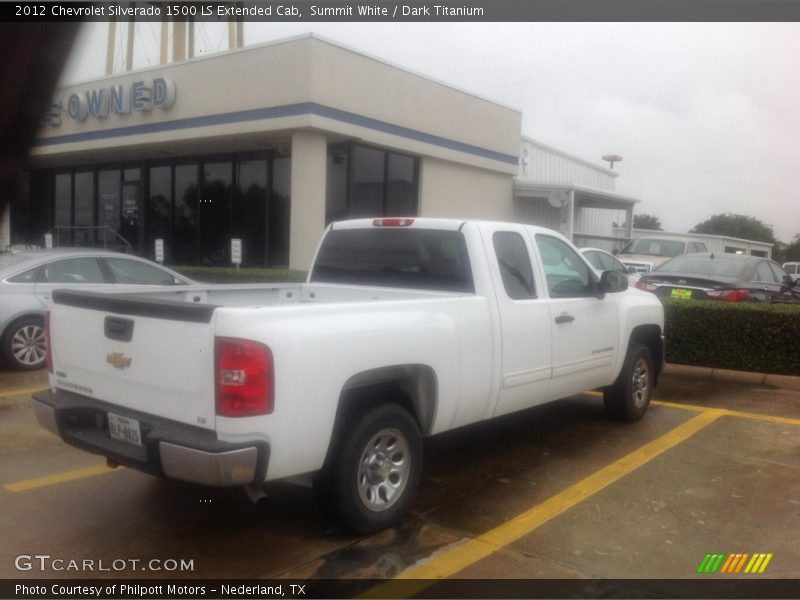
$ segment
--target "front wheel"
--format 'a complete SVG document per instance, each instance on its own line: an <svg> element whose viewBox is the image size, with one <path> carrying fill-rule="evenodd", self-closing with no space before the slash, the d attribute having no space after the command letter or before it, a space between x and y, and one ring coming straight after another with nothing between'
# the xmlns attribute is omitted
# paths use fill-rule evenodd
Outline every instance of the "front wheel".
<svg viewBox="0 0 800 600"><path fill-rule="evenodd" d="M631 422L640 420L648 410L653 388L654 372L651 354L647 347L638 343L631 343L621 373L614 384L604 390L604 400L606 407L611 414L618 419Z"/></svg>
<svg viewBox="0 0 800 600"><path fill-rule="evenodd" d="M421 436L417 423L407 410L395 404L382 404L373 408L360 417L341 444L337 457L331 467L332 496L337 515L346 527L358 533L364 534L376 532L394 525L407 509L420 479L422 459L422 445Z"/></svg>
<svg viewBox="0 0 800 600"><path fill-rule="evenodd" d="M45 367L46 351L46 342L42 318L33 316L21 319L11 324L3 337L2 344L2 351L8 365L12 368L18 370L31 370Z"/></svg>

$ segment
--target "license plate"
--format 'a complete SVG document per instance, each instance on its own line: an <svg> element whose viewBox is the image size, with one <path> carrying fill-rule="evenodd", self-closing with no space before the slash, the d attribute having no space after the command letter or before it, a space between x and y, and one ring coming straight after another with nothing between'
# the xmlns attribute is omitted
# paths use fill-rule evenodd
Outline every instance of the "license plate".
<svg viewBox="0 0 800 600"><path fill-rule="evenodd" d="M109 433L112 439L119 440L137 446L141 446L140 423L136 420L111 413L108 413L108 421Z"/></svg>
<svg viewBox="0 0 800 600"><path fill-rule="evenodd" d="M671 289L671 297L675 298L686 299L691 299L692 295L692 291L684 289Z"/></svg>

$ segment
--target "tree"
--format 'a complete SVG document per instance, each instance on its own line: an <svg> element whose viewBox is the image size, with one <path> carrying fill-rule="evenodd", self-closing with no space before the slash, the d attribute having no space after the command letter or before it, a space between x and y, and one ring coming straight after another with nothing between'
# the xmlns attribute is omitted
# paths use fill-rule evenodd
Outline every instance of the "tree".
<svg viewBox="0 0 800 600"><path fill-rule="evenodd" d="M782 254L781 262L800 261L800 234L796 234L792 242L783 246L781 254Z"/></svg>
<svg viewBox="0 0 800 600"><path fill-rule="evenodd" d="M633 227L637 229L659 230L659 231L663 230L660 220L656 216L644 213L643 213L634 215L633 220Z"/></svg>
<svg viewBox="0 0 800 600"><path fill-rule="evenodd" d="M734 237L776 244L777 240L774 235L772 226L766 224L753 217L728 213L721 213L712 216L707 220L700 223L690 230L691 233L702 233Z"/></svg>

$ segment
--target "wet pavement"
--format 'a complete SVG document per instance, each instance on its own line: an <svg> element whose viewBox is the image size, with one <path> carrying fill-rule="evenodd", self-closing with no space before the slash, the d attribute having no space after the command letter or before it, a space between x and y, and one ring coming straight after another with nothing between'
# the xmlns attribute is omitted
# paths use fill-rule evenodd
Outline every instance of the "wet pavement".
<svg viewBox="0 0 800 600"><path fill-rule="evenodd" d="M68 560L169 559L193 561L193 571L127 569L101 576L216 578L383 578L424 573L426 577L453 576L461 578L692 578L707 552L773 553L763 577L800 578L800 392L757 385L665 376L656 394L657 401L641 423L623 424L608 419L596 394L586 394L426 440L424 476L411 512L400 527L367 537L356 537L338 528L315 504L309 489L284 483L269 485L266 498L256 503L237 489L213 489L158 479L127 469L106 470L103 459L70 447L38 426L29 403L30 390L47 384L43 374L0 374L0 578L93 577L94 573L14 568L19 554L44 554Z"/></svg>

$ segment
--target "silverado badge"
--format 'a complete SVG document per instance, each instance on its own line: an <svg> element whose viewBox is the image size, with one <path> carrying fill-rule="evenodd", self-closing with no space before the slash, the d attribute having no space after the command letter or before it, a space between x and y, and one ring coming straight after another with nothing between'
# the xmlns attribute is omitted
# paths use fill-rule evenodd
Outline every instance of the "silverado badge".
<svg viewBox="0 0 800 600"><path fill-rule="evenodd" d="M115 367L119 369L123 369L130 366L133 358L127 357L122 353L116 352L108 353L106 361Z"/></svg>

